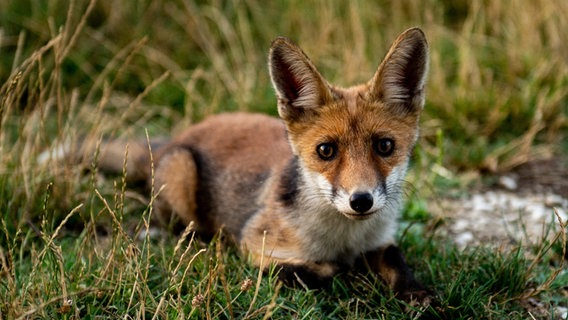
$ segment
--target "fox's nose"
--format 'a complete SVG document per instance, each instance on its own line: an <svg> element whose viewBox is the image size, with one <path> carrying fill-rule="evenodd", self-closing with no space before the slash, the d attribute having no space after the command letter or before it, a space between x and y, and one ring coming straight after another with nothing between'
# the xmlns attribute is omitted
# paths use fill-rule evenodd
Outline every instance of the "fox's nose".
<svg viewBox="0 0 568 320"><path fill-rule="evenodd" d="M373 198L371 194L367 192L356 192L350 196L350 207L354 210L359 213L364 213L370 209L373 205Z"/></svg>

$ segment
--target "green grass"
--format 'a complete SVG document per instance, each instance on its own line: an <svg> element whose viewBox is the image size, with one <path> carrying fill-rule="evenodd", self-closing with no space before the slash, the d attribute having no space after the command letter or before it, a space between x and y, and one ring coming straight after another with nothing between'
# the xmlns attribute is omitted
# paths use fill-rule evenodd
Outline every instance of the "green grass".
<svg viewBox="0 0 568 320"><path fill-rule="evenodd" d="M299 43L327 78L346 86L370 78L391 42L402 30L415 25L422 26L430 42L431 64L421 140L409 179L413 188L400 230L402 247L419 278L439 295L438 303L425 311L421 318L550 318L553 306L566 306L563 288L568 281L564 260L566 239L543 240L541 245L501 253L484 247L459 251L439 230L440 221L429 214L427 203L449 189L464 192L461 173L505 171L536 157L565 152L568 127L568 43L563 35L568 28L568 5L561 1L499 2L488 3L461 1L266 1L158 1L154 0L114 1L14 1L0 1L0 318L66 318L89 317L178 318L374 318L387 319L412 318L417 315L383 289L376 279L347 274L336 278L329 290L311 291L281 287L272 273L262 276L221 239L204 245L189 234L179 239L169 233L153 238L142 236L153 211L148 196L124 185L121 177L106 177L97 173L96 162L48 161L40 165L35 161L41 152L68 140L95 140L125 136L159 136L178 131L208 115L224 111L245 110L275 114L275 98L266 71L266 54L272 38L284 34ZM438 173L448 169L458 178L454 181ZM544 303L540 309L529 306L532 298ZM559 237L566 234L556 227Z"/></svg>

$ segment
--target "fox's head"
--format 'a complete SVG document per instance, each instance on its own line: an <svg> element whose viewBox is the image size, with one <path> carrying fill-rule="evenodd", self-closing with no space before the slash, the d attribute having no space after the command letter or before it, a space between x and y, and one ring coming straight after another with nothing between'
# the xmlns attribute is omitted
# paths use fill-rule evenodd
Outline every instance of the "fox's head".
<svg viewBox="0 0 568 320"><path fill-rule="evenodd" d="M278 97L278 112L286 125L293 152L298 156L306 183L313 191L316 196L324 198L343 214L352 219L365 219L386 208L395 209L400 205L401 192L410 154L418 136L419 117L424 105L424 89L428 63L428 46L423 32L417 27L406 31L398 37L370 81L364 84L347 88L340 88L327 82L300 48L285 38L277 38L272 44L269 56L270 75Z"/></svg>

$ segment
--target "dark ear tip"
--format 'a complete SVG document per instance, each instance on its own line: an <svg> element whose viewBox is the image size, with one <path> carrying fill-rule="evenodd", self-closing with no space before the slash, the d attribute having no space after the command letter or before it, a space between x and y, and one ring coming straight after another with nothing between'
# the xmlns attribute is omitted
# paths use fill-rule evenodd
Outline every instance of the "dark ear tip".
<svg viewBox="0 0 568 320"><path fill-rule="evenodd" d="M412 27L403 32L403 33L407 33L423 37L425 38L425 34L421 28L419 27Z"/></svg>
<svg viewBox="0 0 568 320"><path fill-rule="evenodd" d="M424 44L427 48L428 44L426 37L426 36L422 29L418 27L414 27L409 29L408 29L401 34L400 36L401 38L410 39L417 41Z"/></svg>
<svg viewBox="0 0 568 320"><path fill-rule="evenodd" d="M279 36L272 40L271 46L274 47L276 45L283 43L290 43L291 41L290 39L284 36Z"/></svg>
<svg viewBox="0 0 568 320"><path fill-rule="evenodd" d="M291 48L292 47L296 47L295 43L288 38L283 36L279 36L272 41L271 46L271 53L274 52L275 49L283 47Z"/></svg>
<svg viewBox="0 0 568 320"><path fill-rule="evenodd" d="M288 38L281 36L279 36L272 41L271 46L269 52L269 64L271 65L276 62L279 58L280 57L293 46Z"/></svg>

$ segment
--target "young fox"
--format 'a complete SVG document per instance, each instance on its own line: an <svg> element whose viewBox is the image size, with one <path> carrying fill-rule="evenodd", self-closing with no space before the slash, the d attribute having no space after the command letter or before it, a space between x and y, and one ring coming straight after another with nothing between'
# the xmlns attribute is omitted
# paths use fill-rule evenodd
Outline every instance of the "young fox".
<svg viewBox="0 0 568 320"><path fill-rule="evenodd" d="M427 293L414 278L398 248L394 245L404 180L411 151L417 139L419 119L424 103L424 89L428 63L428 47L423 31L414 27L399 35L370 82L348 88L340 88L327 82L300 48L285 38L278 38L273 41L269 55L270 76L278 98L278 110L281 120L258 114L237 113L214 116L194 126L153 151L155 189L163 188L157 199L156 209L164 216L176 215L186 224L194 222L198 233L209 237L222 229L257 266L262 262L277 264L280 268L280 278L287 282L299 282L310 286L320 284L345 267L356 265L365 266L377 274L403 299L419 298ZM149 180L151 166L148 148L139 143L131 144L127 164L128 175ZM101 166L109 170L121 168L125 144L109 143L101 148Z"/></svg>

